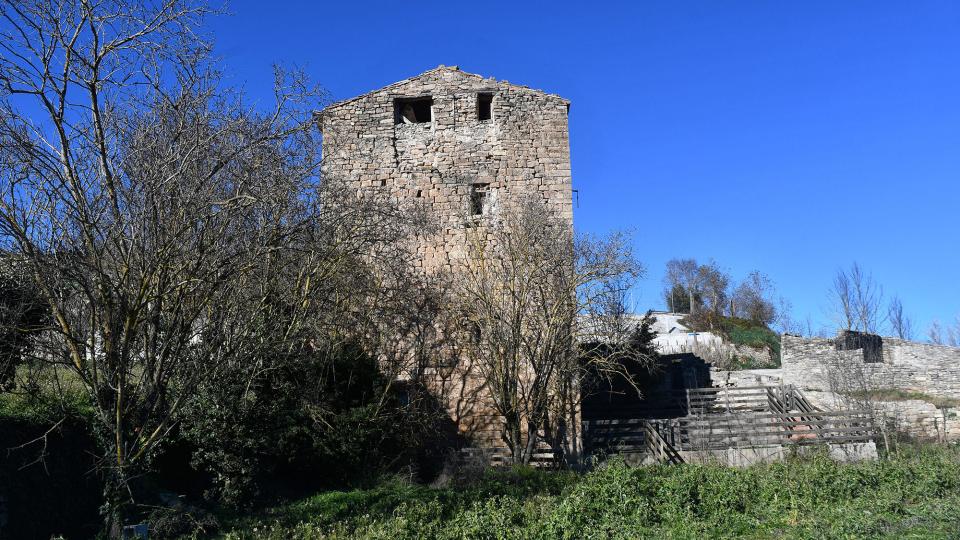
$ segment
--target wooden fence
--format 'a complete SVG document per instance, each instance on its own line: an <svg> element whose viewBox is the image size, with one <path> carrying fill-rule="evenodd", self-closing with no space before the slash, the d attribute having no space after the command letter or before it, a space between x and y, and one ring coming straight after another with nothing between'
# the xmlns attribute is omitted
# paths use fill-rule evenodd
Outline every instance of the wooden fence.
<svg viewBox="0 0 960 540"><path fill-rule="evenodd" d="M751 446L794 445L864 442L873 440L878 434L867 411L819 411L813 414L798 412L708 415L681 419L678 427L681 448L691 450L718 449Z"/></svg>
<svg viewBox="0 0 960 540"><path fill-rule="evenodd" d="M812 406L806 398L792 386L755 386L749 387L689 389L686 393L687 413L684 417L660 420L640 418L590 420L583 423L585 448L588 453L649 453L659 461L667 463L682 462L680 451L690 451L772 446L853 443L873 441L878 434L869 411L825 411Z"/></svg>

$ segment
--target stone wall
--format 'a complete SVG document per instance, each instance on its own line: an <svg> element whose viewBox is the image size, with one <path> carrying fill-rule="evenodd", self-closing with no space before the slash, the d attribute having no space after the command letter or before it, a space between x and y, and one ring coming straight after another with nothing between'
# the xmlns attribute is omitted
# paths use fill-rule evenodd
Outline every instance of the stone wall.
<svg viewBox="0 0 960 540"><path fill-rule="evenodd" d="M780 386L783 382L783 373L781 369L777 368L738 370L733 371L716 369L711 369L711 375L712 385L718 387L740 387L765 386Z"/></svg>
<svg viewBox="0 0 960 540"><path fill-rule="evenodd" d="M785 334L781 341L782 366L785 383L796 385L799 389L831 390L831 372L849 373L853 370L861 373L866 382L876 388L891 388L916 391L939 397L960 399L960 348L911 342L893 338L883 338L883 362L864 363L862 350L836 351L835 340L819 338L809 339Z"/></svg>
<svg viewBox="0 0 960 540"><path fill-rule="evenodd" d="M325 108L318 116L322 137L322 170L325 180L343 185L348 194L386 201L404 211L426 213L428 225L411 238L416 270L428 274L441 270L456 270L458 261L466 257L468 240L484 234L510 204L532 198L545 202L546 208L572 231L572 191L568 129L568 101L556 95L461 71L455 67L441 67ZM480 375L465 363L449 368L428 368L427 382L438 399L442 400L460 432L481 446L503 445L498 436L503 421L495 412ZM578 448L579 419L570 422L568 437ZM481 114L482 102L489 103L489 114ZM568 456L577 450L568 448Z"/></svg>
<svg viewBox="0 0 960 540"><path fill-rule="evenodd" d="M319 117L323 138L323 175L342 182L359 197L369 194L386 195L402 208L425 208L435 228L419 239L417 264L425 271L451 267L450 261L463 256L467 229L484 227L507 203L529 196L542 198L572 228L572 190L567 117L569 102L556 95L460 71L457 67L441 67L352 99L333 104L322 111ZM398 110L412 97L432 100L430 122L408 124ZM490 120L479 119L479 96L492 97ZM481 200L482 212L477 216L472 205Z"/></svg>
<svg viewBox="0 0 960 540"><path fill-rule="evenodd" d="M858 408L868 406L884 417L887 424L902 433L921 438L944 440L960 439L960 416L950 400L960 400L960 348L912 342L893 338L882 338L882 362L864 362L863 349L837 351L836 340L818 338L810 339L784 334L781 344L783 383L794 385L816 403L829 408L852 406ZM881 399L876 397L862 398L862 392L872 390L902 390L926 399Z"/></svg>

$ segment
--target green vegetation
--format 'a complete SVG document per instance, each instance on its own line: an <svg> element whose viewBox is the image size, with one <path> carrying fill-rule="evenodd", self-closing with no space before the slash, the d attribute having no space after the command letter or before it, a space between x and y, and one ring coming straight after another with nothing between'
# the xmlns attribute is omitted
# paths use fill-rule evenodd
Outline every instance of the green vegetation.
<svg viewBox="0 0 960 540"><path fill-rule="evenodd" d="M721 334L733 344L769 350L773 366L748 366L751 367L780 367L780 336L765 325L751 320L729 317L721 317L719 326Z"/></svg>
<svg viewBox="0 0 960 540"><path fill-rule="evenodd" d="M932 404L938 409L960 407L960 400L952 398L933 396L923 392L893 388L882 388L878 389L859 391L851 393L852 397L871 399L879 401L897 401L918 400L927 402Z"/></svg>
<svg viewBox="0 0 960 540"><path fill-rule="evenodd" d="M81 394L65 393L63 401L55 400L45 392L27 394L0 394L0 447L3 453L0 459L0 494L5 499L3 505L9 518L0 534L4 538L48 538L57 533L69 538L91 538L100 529L99 512L102 490L98 477L90 472L94 467L93 453L96 448L93 435L88 428L89 405Z"/></svg>
<svg viewBox="0 0 960 540"><path fill-rule="evenodd" d="M822 455L783 463L740 469L708 465L630 467L616 461L587 474L553 473L522 469L489 472L476 482L435 489L394 480L369 490L327 492L272 509L256 516L227 519L226 539L347 538L667 538L743 537L748 538L950 538L960 529L960 447L917 447L889 460L840 465Z"/></svg>
<svg viewBox="0 0 960 540"><path fill-rule="evenodd" d="M717 315L707 312L684 318L680 321L695 331L716 333L732 344L757 349L764 349L770 352L771 363L758 362L753 356L745 356L735 358L729 369L747 369L780 367L780 336L764 324L750 319Z"/></svg>

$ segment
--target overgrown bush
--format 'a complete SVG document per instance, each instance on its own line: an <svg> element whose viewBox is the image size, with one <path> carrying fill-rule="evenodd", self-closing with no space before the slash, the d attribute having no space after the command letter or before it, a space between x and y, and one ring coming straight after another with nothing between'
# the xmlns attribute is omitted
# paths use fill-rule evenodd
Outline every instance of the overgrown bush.
<svg viewBox="0 0 960 540"><path fill-rule="evenodd" d="M369 484L385 473L413 465L425 440L436 433L435 416L415 403L403 405L396 387L378 371L376 361L354 347L345 347L326 357L312 356L275 360L270 366L231 370L213 384L204 386L186 409L181 421L183 437L192 448L192 464L210 477L207 498L234 508L247 507L261 499L322 488Z"/></svg>
<svg viewBox="0 0 960 540"><path fill-rule="evenodd" d="M758 363L751 357L746 356L735 359L734 369L744 369L780 366L780 336L764 324L748 319L718 315L704 311L684 318L682 322L693 330L701 332L712 332L721 336L729 343L750 348L767 350L770 354L771 364L765 365Z"/></svg>
<svg viewBox="0 0 960 540"><path fill-rule="evenodd" d="M221 525L214 515L200 507L181 505L176 505L171 507L161 507L156 509L149 514L147 521L149 523L150 537L162 540L212 534L217 532Z"/></svg>
<svg viewBox="0 0 960 540"><path fill-rule="evenodd" d="M24 361L24 353L34 335L42 328L49 318L49 311L35 289L31 287L7 261L1 259L10 257L0 250L0 391L13 389L16 370Z"/></svg>

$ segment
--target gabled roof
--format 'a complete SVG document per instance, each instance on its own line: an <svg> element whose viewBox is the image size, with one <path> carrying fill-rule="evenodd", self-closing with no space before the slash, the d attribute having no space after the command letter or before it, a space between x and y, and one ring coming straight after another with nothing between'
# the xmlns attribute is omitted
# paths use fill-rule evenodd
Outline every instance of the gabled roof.
<svg viewBox="0 0 960 540"><path fill-rule="evenodd" d="M460 70L458 66L449 66L441 65L417 75L388 85L384 87L347 99L335 102L325 107L320 113L332 109L336 108L374 94L393 89L407 84L418 79L440 72L455 72L465 77L477 79L479 81L485 81L495 86L498 82L494 77L485 77L481 75L467 72ZM548 97L558 99L569 105L569 101L556 94L551 94L538 89L534 89L529 87L510 83L504 80L498 83L513 87L528 90L542 95Z"/></svg>

